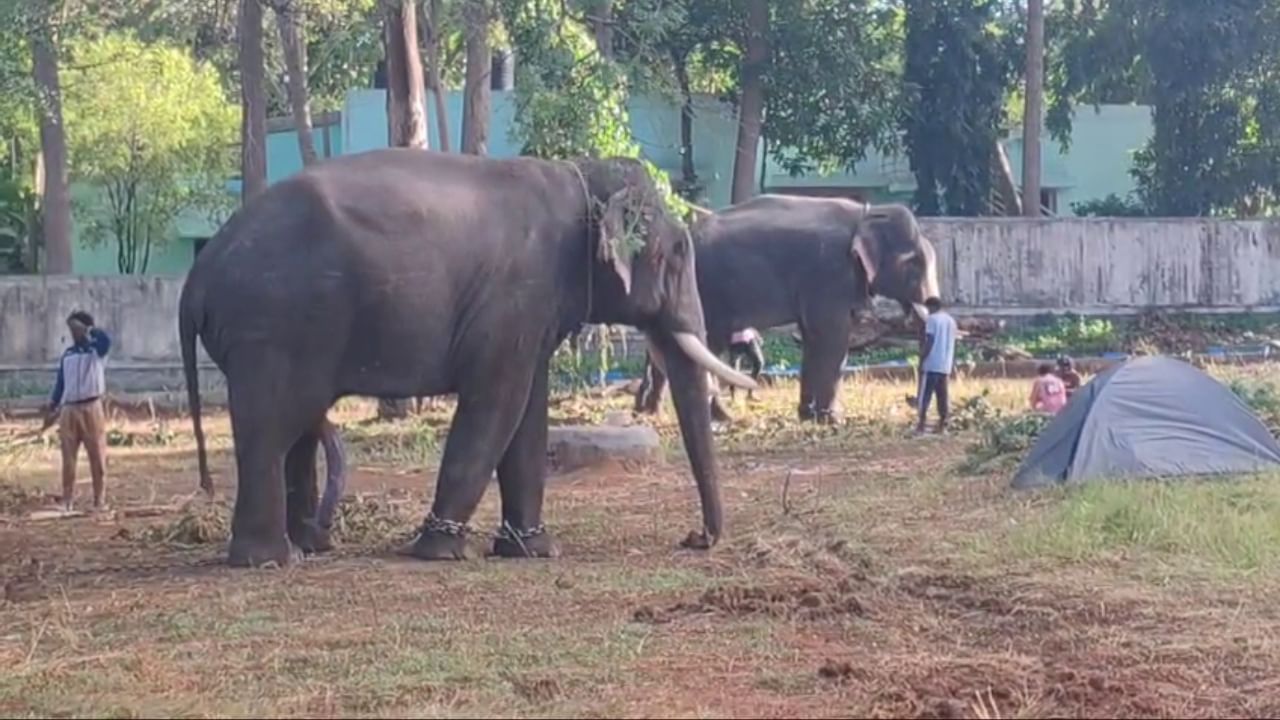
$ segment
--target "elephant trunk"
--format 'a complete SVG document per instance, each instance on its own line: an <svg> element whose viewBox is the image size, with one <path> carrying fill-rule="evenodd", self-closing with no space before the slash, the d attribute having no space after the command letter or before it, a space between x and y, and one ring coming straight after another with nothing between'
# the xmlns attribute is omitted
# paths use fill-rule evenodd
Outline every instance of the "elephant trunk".
<svg viewBox="0 0 1280 720"><path fill-rule="evenodd" d="M723 531L723 513L719 487L718 471L712 439L710 408L707 402L708 391L707 374L701 365L682 351L675 338L670 335L655 333L650 336L650 343L661 355L671 386L673 399L686 451L699 492L703 517L703 532L700 538L691 537L685 544L709 548L717 542Z"/></svg>

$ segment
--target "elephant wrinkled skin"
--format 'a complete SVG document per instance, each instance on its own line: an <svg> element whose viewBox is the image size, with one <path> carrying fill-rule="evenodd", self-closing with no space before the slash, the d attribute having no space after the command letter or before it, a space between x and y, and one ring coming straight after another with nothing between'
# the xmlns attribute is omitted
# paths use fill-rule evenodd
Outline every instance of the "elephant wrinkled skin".
<svg viewBox="0 0 1280 720"><path fill-rule="evenodd" d="M717 355L727 349L733 332L750 326L761 330L791 323L798 324L803 351L799 416L802 420L830 421L835 417L837 393L855 316L868 309L873 295L898 301L909 318L924 319L923 301L939 293L934 246L921 234L912 211L902 205L868 205L845 199L763 195L720 211L697 213L691 229L696 247L698 284L706 320L708 348ZM666 374L651 355L636 401L637 412L656 411ZM713 404L717 417L728 418L716 397Z"/></svg>
<svg viewBox="0 0 1280 720"><path fill-rule="evenodd" d="M492 551L503 556L554 556L558 549L541 522L546 469L548 368L552 352L568 333L584 323L634 324L667 356L681 429L702 502L703 529L685 542L709 548L722 533L722 513L708 407L706 370L738 385L751 386L751 380L680 349L704 343L705 331L691 240L685 226L670 214L642 164L627 160L546 161L527 158L500 160L401 148L339 157L281 181L247 202L203 249L186 280L180 302L179 328L203 486L210 491L195 364L196 338L226 376L238 478L228 562L233 565L284 564L317 547L314 528L317 427L334 400L350 395L390 398L457 394L458 403L442 458L434 503L408 554L424 559L459 559L467 555L467 524L496 468L502 501L502 526Z"/></svg>

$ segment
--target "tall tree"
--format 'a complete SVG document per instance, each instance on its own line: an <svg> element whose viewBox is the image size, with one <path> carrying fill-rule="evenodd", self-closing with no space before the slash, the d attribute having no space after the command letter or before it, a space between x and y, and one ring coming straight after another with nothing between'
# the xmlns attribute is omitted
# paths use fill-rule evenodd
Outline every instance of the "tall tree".
<svg viewBox="0 0 1280 720"><path fill-rule="evenodd" d="M522 143L521 153L550 159L580 156L636 156L639 150L631 135L626 107L627 79L618 64L599 54L588 23L575 22L564 14L566 6L559 0L502 0L501 7L504 25L522 60L515 90L515 120L511 135Z"/></svg>
<svg viewBox="0 0 1280 720"><path fill-rule="evenodd" d="M613 28L614 22L614 0L594 0L591 10L590 23L598 52L605 58L611 60L615 57L614 36Z"/></svg>
<svg viewBox="0 0 1280 720"><path fill-rule="evenodd" d="M463 0L466 40L466 74L465 78L462 129L462 152L479 155L487 155L491 97L490 77L492 70L492 60L489 33L489 24L491 17L489 0Z"/></svg>
<svg viewBox="0 0 1280 720"><path fill-rule="evenodd" d="M757 165L765 110L765 74L769 60L769 9L767 0L745 0L747 7L744 50L740 74L741 82L738 129L732 179L731 201L737 204L755 195Z"/></svg>
<svg viewBox="0 0 1280 720"><path fill-rule="evenodd" d="M1043 113L1044 65L1044 13L1043 0L1027 0L1026 54L1025 71L1025 109L1023 121L1023 134L1022 201L1024 214L1030 217L1039 217L1041 213L1041 184L1042 164L1040 138Z"/></svg>
<svg viewBox="0 0 1280 720"><path fill-rule="evenodd" d="M120 273L146 273L153 251L172 238L177 217L186 212L204 212L217 222L232 205L224 190L227 176L234 171L238 108L227 100L218 72L207 63L197 63L187 49L142 42L129 35L110 33L96 40L77 42L75 60L66 70L65 112L69 129L70 164L75 177L94 191L75 204L83 243L114 247Z"/></svg>
<svg viewBox="0 0 1280 720"><path fill-rule="evenodd" d="M263 44L263 18L260 0L240 0L238 27L242 109L241 136L241 153L242 199L247 200L265 189L267 184L266 149L266 129L267 109Z"/></svg>
<svg viewBox="0 0 1280 720"><path fill-rule="evenodd" d="M1235 0L1192 4L1181 0L1066 0L1054 18L1054 28L1062 37L1052 67L1053 102L1049 111L1050 129L1061 141L1068 141L1073 103L1138 102L1152 105L1153 135L1143 150L1135 154L1134 168L1139 206L1147 213L1170 216L1197 216L1221 214L1260 215L1280 213L1280 4L1270 0Z"/></svg>
<svg viewBox="0 0 1280 720"><path fill-rule="evenodd" d="M906 38L904 48L904 90L906 98L902 106L902 126L907 155L917 182L915 205L921 215L983 215L989 206L999 141L1006 117L1006 99L1016 81L1020 58L1016 13L1006 0L906 0Z"/></svg>
<svg viewBox="0 0 1280 720"><path fill-rule="evenodd" d="M424 99L425 86L418 42L415 0L384 0L384 24L385 54L387 73L389 138L391 146L424 149L428 148L428 141ZM378 417L383 420L403 418L409 414L409 401L405 399L386 399L378 402Z"/></svg>
<svg viewBox="0 0 1280 720"><path fill-rule="evenodd" d="M424 100L425 86L417 36L416 6L414 0L386 0L385 32L389 111L389 136L391 145L399 147L427 148L428 142Z"/></svg>
<svg viewBox="0 0 1280 720"><path fill-rule="evenodd" d="M772 160L792 174L815 171L826 172L855 169L872 146L885 151L897 149L896 108L901 104L901 32L896 10L877 0L774 0L772 7L765 129Z"/></svg>
<svg viewBox="0 0 1280 720"><path fill-rule="evenodd" d="M436 119L440 150L448 153L451 149L448 112L442 76L442 47L445 35L444 28L445 19L441 0L426 0L420 16L423 40L426 51L425 63L427 76L427 87L434 97L436 112Z"/></svg>
<svg viewBox="0 0 1280 720"><path fill-rule="evenodd" d="M676 184L679 194L691 202L704 203L703 188L697 173L694 140L695 113L695 93L735 94L739 65L735 44L741 22L729 0L628 0L611 13L609 46L617 62L630 76L632 91L662 94L677 98L680 104L680 135L681 175ZM590 25L597 49L601 43L600 18L592 16Z"/></svg>
<svg viewBox="0 0 1280 720"><path fill-rule="evenodd" d="M767 135L771 160L792 174L852 169L871 148L896 149L900 81L901 25L896 8L880 0L774 0L768 4L765 62L758 65L763 85L763 135ZM617 55L639 84L680 97L682 108L683 193L697 192L693 142L694 92L739 99L744 119L750 120L751 99L743 90L749 4L738 0L627 0L615 14ZM738 178L754 189L756 160L748 160ZM744 149L759 147L759 140Z"/></svg>
<svg viewBox="0 0 1280 720"><path fill-rule="evenodd" d="M302 0L270 0L275 14L281 45L286 67L288 97L300 152L304 167L317 162L309 100L306 45L304 39L304 9Z"/></svg>
<svg viewBox="0 0 1280 720"><path fill-rule="evenodd" d="M49 274L69 274L72 270L72 211L68 177L68 159L66 131L63 119L61 82L59 68L59 44L58 25L52 9L40 14L31 37L33 76L39 97L40 141L43 174L40 191L41 222L45 252L45 271Z"/></svg>

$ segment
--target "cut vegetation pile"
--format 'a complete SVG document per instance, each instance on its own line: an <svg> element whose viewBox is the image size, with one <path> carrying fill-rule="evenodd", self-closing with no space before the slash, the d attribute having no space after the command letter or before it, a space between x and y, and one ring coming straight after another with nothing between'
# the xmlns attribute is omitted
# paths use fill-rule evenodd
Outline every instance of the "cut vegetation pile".
<svg viewBox="0 0 1280 720"><path fill-rule="evenodd" d="M205 545L226 542L230 536L230 510L227 505L202 499L188 501L179 510L176 517L162 524L154 525L147 529L142 538L147 542L184 547Z"/></svg>
<svg viewBox="0 0 1280 720"><path fill-rule="evenodd" d="M1005 472L1011 470L1019 463L1047 425L1052 421L1052 417L1037 413L1009 413L995 406L990 402L988 392L959 402L955 414L954 426L957 430L971 431L977 435L966 448L965 458L957 468L961 473L973 475L994 472Z"/></svg>
<svg viewBox="0 0 1280 720"><path fill-rule="evenodd" d="M416 501L406 493L395 494L361 494L344 498L338 507L334 521L333 538L341 543L358 546L387 546L411 539L415 517Z"/></svg>

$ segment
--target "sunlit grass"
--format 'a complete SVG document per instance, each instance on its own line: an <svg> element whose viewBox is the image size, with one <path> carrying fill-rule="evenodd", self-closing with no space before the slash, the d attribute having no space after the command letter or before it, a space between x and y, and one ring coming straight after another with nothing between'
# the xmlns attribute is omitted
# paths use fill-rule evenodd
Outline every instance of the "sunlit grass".
<svg viewBox="0 0 1280 720"><path fill-rule="evenodd" d="M1039 517L1025 524L1010 537L1010 545L1020 554L1076 562L1135 553L1152 554L1171 561L1181 558L1231 571L1252 572L1275 566L1280 560L1280 476L1269 475L1246 479L1167 482L1145 481L1112 483L1100 482L1056 492L1059 501Z"/></svg>

